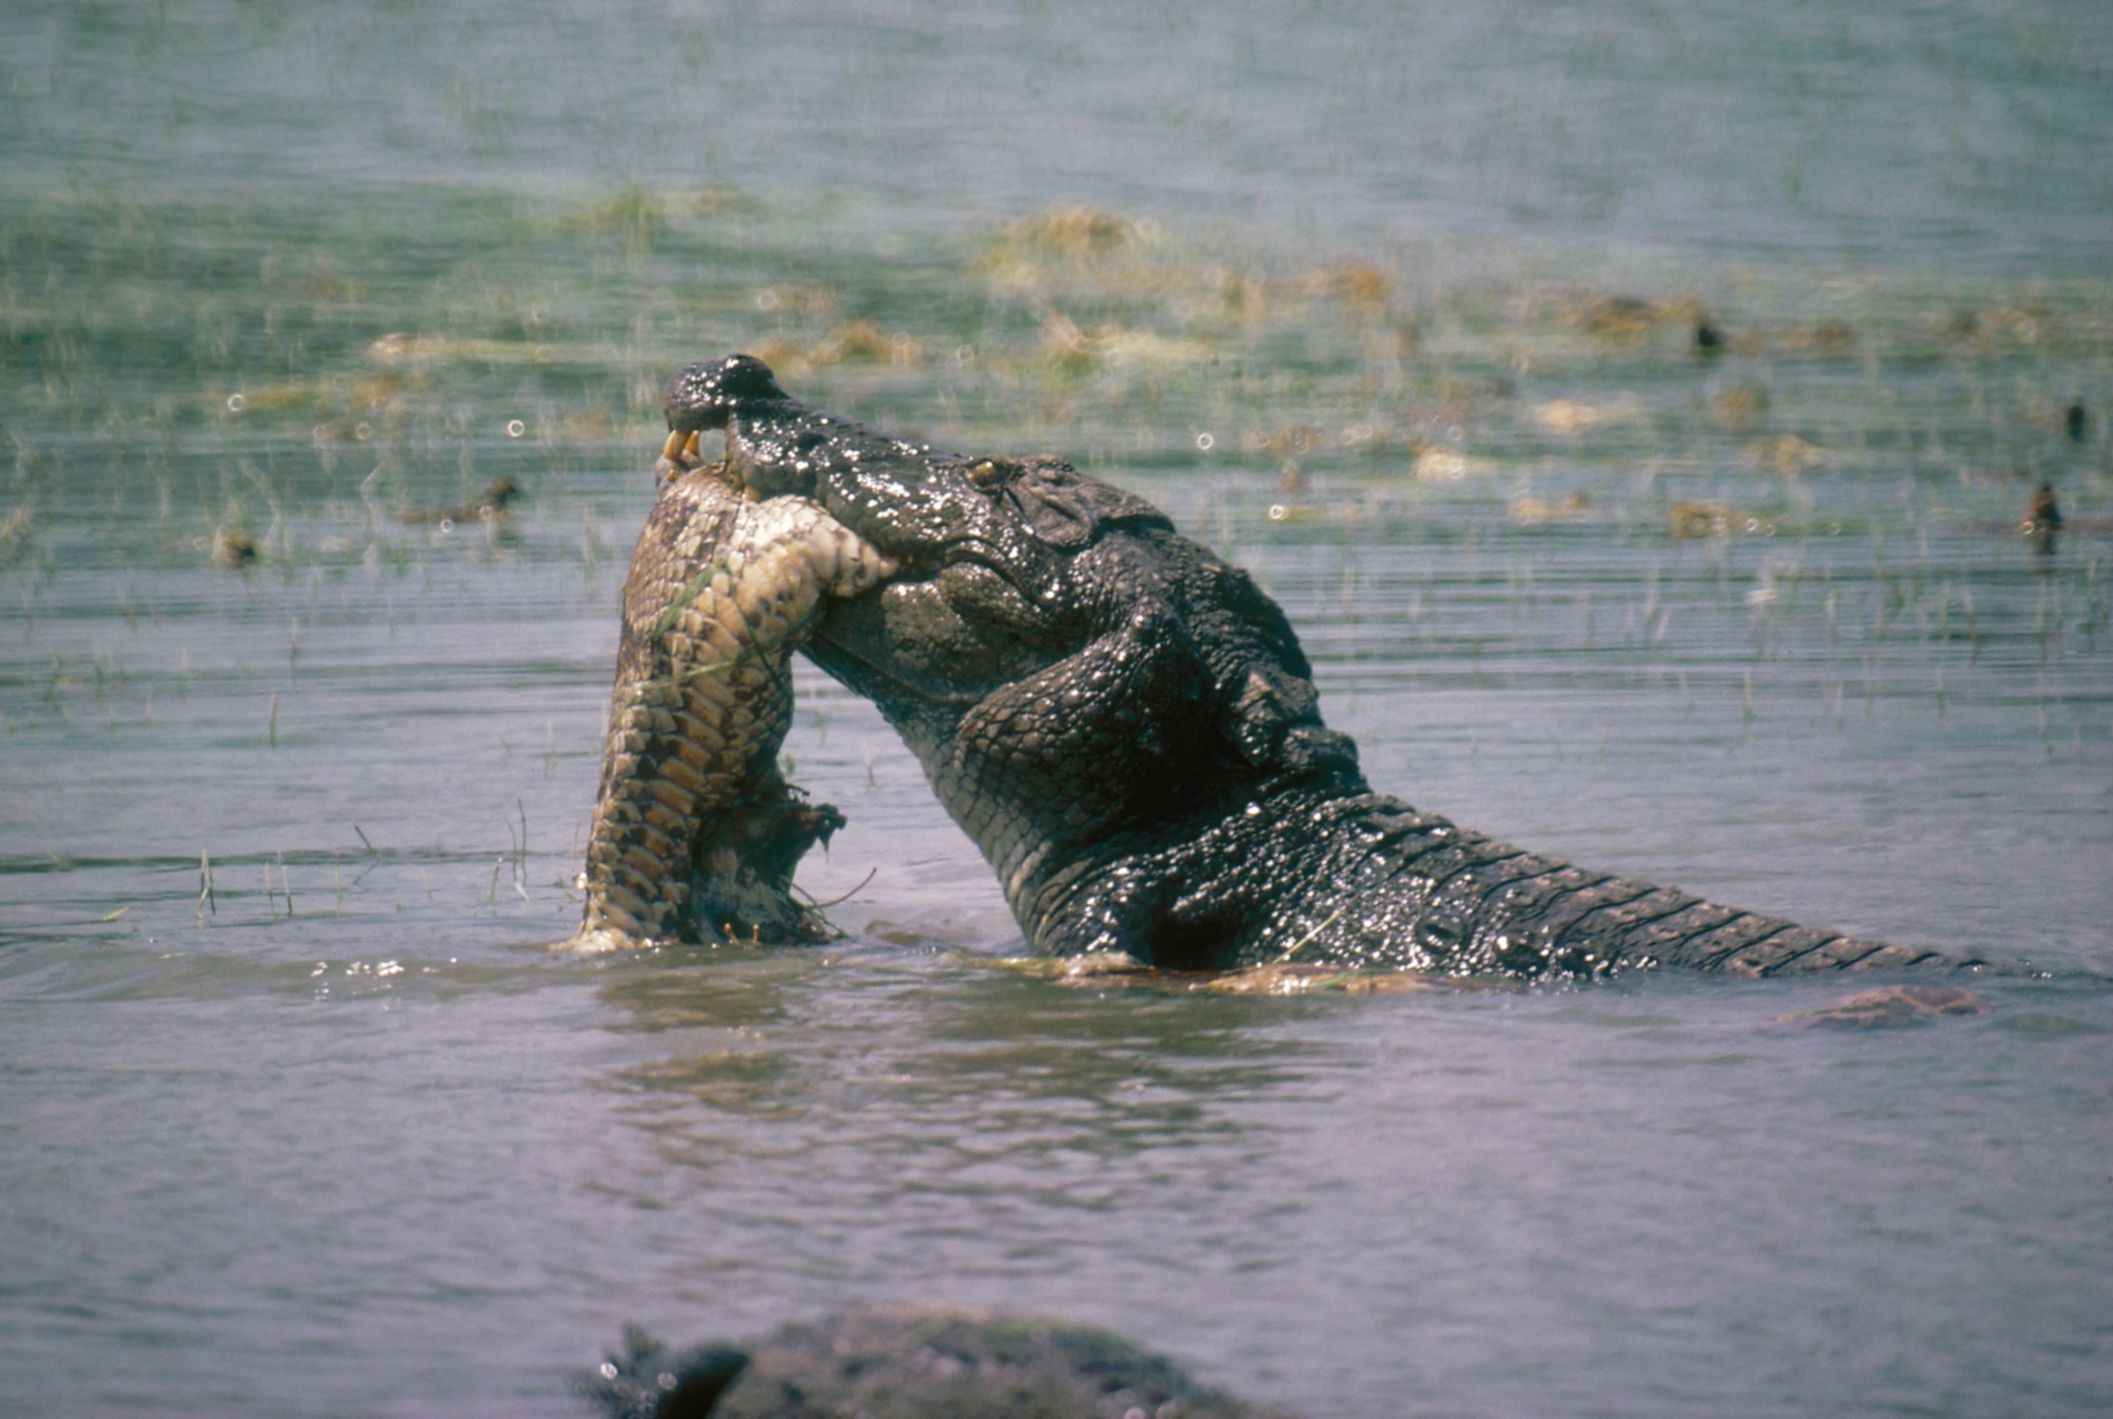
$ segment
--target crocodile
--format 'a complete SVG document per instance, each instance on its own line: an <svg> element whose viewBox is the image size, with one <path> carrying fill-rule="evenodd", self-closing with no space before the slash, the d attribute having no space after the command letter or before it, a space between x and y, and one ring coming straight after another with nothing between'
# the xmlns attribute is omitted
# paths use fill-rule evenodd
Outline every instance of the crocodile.
<svg viewBox="0 0 2113 1419"><path fill-rule="evenodd" d="M1749 975L1923 966L1978 970L1988 963L1813 928L1513 847L1373 789L1361 771L1355 743L1323 722L1311 667L1285 614L1246 573L1185 536L1150 502L1056 459L965 456L810 408L786 392L763 361L737 354L681 369L664 390L671 451L723 430L728 473L754 497L810 500L896 565L875 590L826 602L800 652L876 707L916 755L942 804L990 862L1031 947L1059 957L1118 952L1159 969L1212 971L1297 961L1521 978L1602 976L1621 969L1672 964Z"/></svg>
<svg viewBox="0 0 2113 1419"><path fill-rule="evenodd" d="M724 466L662 460L660 493L636 544L623 590L620 638L601 778L580 884L585 896L581 928L566 948L591 952L677 941L813 941L829 934L820 913L793 897L791 883L799 858L845 821L833 805L813 804L783 779L777 759L794 710L788 658L827 600L868 591L897 569L891 561L806 499L747 500Z"/></svg>

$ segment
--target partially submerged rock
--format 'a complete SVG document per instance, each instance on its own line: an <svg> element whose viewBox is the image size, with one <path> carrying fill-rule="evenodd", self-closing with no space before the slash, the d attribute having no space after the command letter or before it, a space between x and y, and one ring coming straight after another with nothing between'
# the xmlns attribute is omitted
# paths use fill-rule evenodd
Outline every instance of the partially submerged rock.
<svg viewBox="0 0 2113 1419"><path fill-rule="evenodd" d="M1886 1028L1922 1023L1940 1018L1979 1015L1988 1009L1985 998L1960 987L1932 985L1892 985L1861 992L1819 1010L1796 1012L1779 1017L1781 1023L1842 1028Z"/></svg>
<svg viewBox="0 0 2113 1419"><path fill-rule="evenodd" d="M1000 1415L1008 1419L1265 1419L1284 1411L1263 1410L1197 1382L1171 1360L1107 1331L1059 1321L920 1307L850 1309L813 1322L789 1324L741 1350L718 1346L674 1350L630 1329L623 1348L575 1386L617 1419L844 1419L945 1419Z"/></svg>

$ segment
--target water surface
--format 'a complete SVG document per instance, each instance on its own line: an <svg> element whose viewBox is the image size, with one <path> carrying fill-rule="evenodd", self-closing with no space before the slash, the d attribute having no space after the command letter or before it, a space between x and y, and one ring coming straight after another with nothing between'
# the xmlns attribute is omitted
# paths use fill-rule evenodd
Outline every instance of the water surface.
<svg viewBox="0 0 2113 1419"><path fill-rule="evenodd" d="M2113 834L2113 467L2103 419L2113 408L2113 44L2090 6L1932 6L1910 17L1604 2L1454 13L1387 6L806 7L800 17L677 6L634 15L556 4L15 6L0 23L0 1142L0 1390L24 1413L573 1414L560 1380L636 1319L677 1338L735 1337L855 1299L998 1305L1113 1325L1230 1387L1320 1416L1395 1414L2079 1414L2113 1407L2110 995ZM848 934L836 948L575 960L540 949L573 927L628 545L650 499L659 379L681 361L746 347L813 402L962 448L1061 453L1158 501L1282 600L1376 786L1533 848L1863 935L2044 965L2051 979L1984 982L1986 1014L1889 1033L1786 1026L1852 987L1658 975L1581 989L1254 1000L1067 988L1001 965L1021 944L994 883L871 708L802 668L792 775L852 821L802 878ZM475 500L500 476L528 494L505 526L399 520ZM2044 553L2015 527L2043 480L2069 515Z"/></svg>

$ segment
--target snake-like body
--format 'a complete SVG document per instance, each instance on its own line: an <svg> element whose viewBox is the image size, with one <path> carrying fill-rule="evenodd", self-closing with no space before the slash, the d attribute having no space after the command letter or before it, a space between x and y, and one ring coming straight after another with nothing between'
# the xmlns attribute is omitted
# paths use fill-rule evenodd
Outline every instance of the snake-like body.
<svg viewBox="0 0 2113 1419"><path fill-rule="evenodd" d="M746 500L721 464L670 471L636 544L623 590L620 642L601 780L582 877L587 902L573 950L603 950L673 941L814 939L826 929L817 914L790 897L791 876L800 856L844 821L833 807L810 803L780 777L777 758L794 711L788 659L829 597L854 597L894 573L895 564L809 499Z"/></svg>

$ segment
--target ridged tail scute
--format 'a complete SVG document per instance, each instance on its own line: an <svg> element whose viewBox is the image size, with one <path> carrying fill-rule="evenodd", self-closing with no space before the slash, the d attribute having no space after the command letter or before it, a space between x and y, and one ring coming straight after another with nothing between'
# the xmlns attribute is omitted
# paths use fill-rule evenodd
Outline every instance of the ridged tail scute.
<svg viewBox="0 0 2113 1419"><path fill-rule="evenodd" d="M1930 966L1981 971L1988 963L1865 940L1711 902L1674 888L1599 873L1489 839L1442 818L1383 800L1362 815L1374 852L1388 864L1368 890L1364 916L1384 918L1387 930L1411 938L1423 965L1446 971L1519 977L1599 977L1624 969L1671 965L1752 976Z"/></svg>

